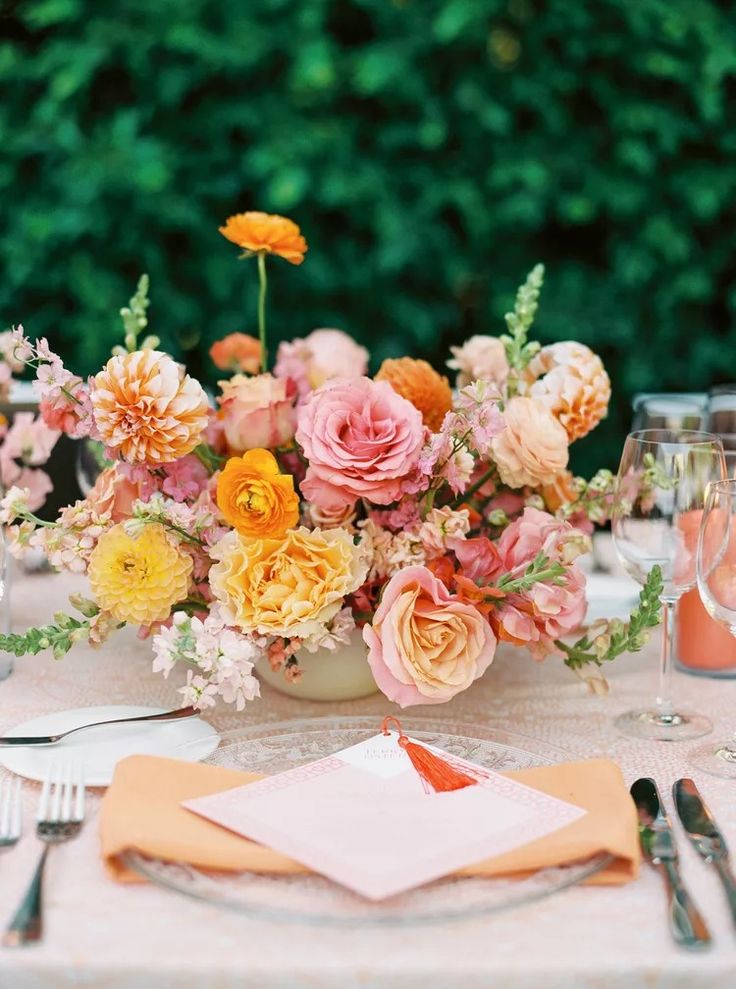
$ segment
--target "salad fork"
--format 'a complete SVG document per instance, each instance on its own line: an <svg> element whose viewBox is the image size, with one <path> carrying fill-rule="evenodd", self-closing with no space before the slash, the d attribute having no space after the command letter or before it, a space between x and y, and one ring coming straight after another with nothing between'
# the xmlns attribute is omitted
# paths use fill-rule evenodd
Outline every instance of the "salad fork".
<svg viewBox="0 0 736 989"><path fill-rule="evenodd" d="M0 850L12 847L17 843L21 836L22 824L21 781L17 776L13 781L9 777L0 782Z"/></svg>
<svg viewBox="0 0 736 989"><path fill-rule="evenodd" d="M69 766L51 769L43 784L37 816L36 834L44 847L30 884L3 938L3 945L13 947L40 940L42 936L43 876L46 859L51 845L58 844L75 837L80 831L83 823L85 810L85 790L81 767L75 774Z"/></svg>

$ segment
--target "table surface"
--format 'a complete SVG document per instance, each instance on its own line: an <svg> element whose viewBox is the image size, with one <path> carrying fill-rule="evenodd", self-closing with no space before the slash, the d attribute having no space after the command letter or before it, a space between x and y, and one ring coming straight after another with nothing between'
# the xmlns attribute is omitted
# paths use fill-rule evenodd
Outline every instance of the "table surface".
<svg viewBox="0 0 736 989"><path fill-rule="evenodd" d="M254 920L147 885L118 885L107 876L100 861L97 821L99 798L91 797L87 824L79 838L52 851L46 874L46 938L40 946L0 950L0 989L62 989L73 986L137 989L183 987L190 989L260 989L453 986L513 989L725 989L736 985L736 937L717 878L681 839L684 877L709 923L716 942L708 952L690 953L671 944L665 918L665 899L660 877L646 865L637 881L621 888L579 887L511 912L437 926L338 930ZM671 809L670 786L679 775L693 775L736 849L736 785L687 770L686 759L691 743L652 743L622 738L611 725L615 715L654 696L658 643L655 637L644 652L618 660L609 671L611 694L606 698L591 697L582 683L554 659L538 665L523 651L503 648L482 681L444 707L418 709L421 714L510 729L561 746L577 757L607 756L619 763L628 782L643 774L656 777ZM34 715L80 706L119 703L178 706L175 674L168 681L151 672L150 648L126 629L96 653L82 647L57 663L45 655L17 660L15 672L0 685L0 732ZM392 708L381 694L361 701L327 705L290 699L264 687L263 696L240 714L223 706L205 716L221 731L243 724L331 714L384 714ZM0 857L0 925L6 925L29 878L39 849L28 825L37 801L37 786L25 784L26 833L19 846ZM71 577L48 575L18 576L13 587L13 623L20 629L62 607L75 584ZM676 675L676 690L685 703L710 715L721 738L736 728L736 682Z"/></svg>

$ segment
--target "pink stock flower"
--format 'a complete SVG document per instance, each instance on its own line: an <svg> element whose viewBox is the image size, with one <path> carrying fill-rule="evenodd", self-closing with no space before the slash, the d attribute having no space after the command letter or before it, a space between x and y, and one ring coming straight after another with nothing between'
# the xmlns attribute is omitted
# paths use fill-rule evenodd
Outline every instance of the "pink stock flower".
<svg viewBox="0 0 736 989"><path fill-rule="evenodd" d="M475 467L475 460L467 448L459 442L455 429L457 416L453 413L448 413L439 433L428 434L418 461L418 470L426 477L441 478L445 480L455 494L461 494L467 487Z"/></svg>
<svg viewBox="0 0 736 989"><path fill-rule="evenodd" d="M35 417L32 412L18 412L14 415L12 423L5 436L2 451L5 457L21 459L27 466L38 466L47 462L60 435L58 430L50 429L42 419Z"/></svg>
<svg viewBox="0 0 736 989"><path fill-rule="evenodd" d="M296 423L296 413L294 407L296 390L292 380L276 378L269 374L248 377L237 373L232 379L219 383L222 393L219 400L225 436L231 451L238 453L257 448L269 449L287 444L293 439Z"/></svg>
<svg viewBox="0 0 736 989"><path fill-rule="evenodd" d="M473 448L482 456L487 456L491 450L492 440L504 430L504 418L498 406L500 395L495 385L489 381L479 380L461 389L457 396L455 406L462 418L462 426L469 435L467 445Z"/></svg>
<svg viewBox="0 0 736 989"><path fill-rule="evenodd" d="M49 476L45 471L24 466L20 467L13 461L9 461L0 454L0 477L4 488L15 486L28 490L27 507L33 513L42 507L48 495L53 489L53 485Z"/></svg>
<svg viewBox="0 0 736 989"><path fill-rule="evenodd" d="M404 493L405 485L417 466L425 432L420 413L385 382L378 382L362 377L352 380L340 379L328 382L313 393L299 409L296 437L309 463L306 477L301 486L304 496L326 508L336 508L364 497L376 504L390 504Z"/></svg>
<svg viewBox="0 0 736 989"><path fill-rule="evenodd" d="M26 361L33 357L33 347L25 337L23 326L20 325L14 329L0 333L0 354L3 360L9 367L12 373L16 374L22 371Z"/></svg>
<svg viewBox="0 0 736 989"><path fill-rule="evenodd" d="M338 329L316 329L305 338L281 343L278 349L274 373L279 378L291 378L296 384L299 396L303 398L328 380L335 378L357 378L366 374L368 366L368 352L347 334Z"/></svg>
<svg viewBox="0 0 736 989"><path fill-rule="evenodd" d="M394 575L386 586L371 625L364 626L363 635L369 650L368 661L377 684L388 698L403 707L419 704L443 703L468 687L485 672L495 655L496 639L491 628L477 609L449 593L445 585L425 567L416 566L403 569Z"/></svg>
<svg viewBox="0 0 736 989"><path fill-rule="evenodd" d="M162 492L177 502L193 501L208 487L209 475L207 469L195 455L188 455L178 460L166 465L163 469L165 475L161 486Z"/></svg>

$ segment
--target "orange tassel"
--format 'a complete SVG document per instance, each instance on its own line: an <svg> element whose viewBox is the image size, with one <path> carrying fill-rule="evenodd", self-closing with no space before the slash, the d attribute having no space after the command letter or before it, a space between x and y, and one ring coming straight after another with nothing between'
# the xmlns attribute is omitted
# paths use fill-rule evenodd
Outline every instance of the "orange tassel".
<svg viewBox="0 0 736 989"><path fill-rule="evenodd" d="M383 721L381 730L385 736L389 734L389 724L393 721L399 734L398 743L406 752L424 784L426 790L437 792L451 792L476 784L478 780L418 743L411 741L403 732L400 721L395 716L387 716Z"/></svg>

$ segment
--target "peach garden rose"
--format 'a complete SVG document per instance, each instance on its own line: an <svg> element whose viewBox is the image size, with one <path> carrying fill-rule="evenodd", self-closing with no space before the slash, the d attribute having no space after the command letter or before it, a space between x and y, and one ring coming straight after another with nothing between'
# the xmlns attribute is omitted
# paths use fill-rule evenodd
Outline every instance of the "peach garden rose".
<svg viewBox="0 0 736 989"><path fill-rule="evenodd" d="M222 393L220 400L222 421L227 442L234 454L257 448L271 448L285 445L293 439L297 416L294 408L295 390L291 380L276 378L269 374L263 374L253 377L236 374L230 380L219 382Z"/></svg>
<svg viewBox="0 0 736 989"><path fill-rule="evenodd" d="M504 410L505 429L491 441L493 454L502 482L513 488L550 484L567 466L569 456L567 432L546 406L532 398L518 396L510 399Z"/></svg>
<svg viewBox="0 0 736 989"><path fill-rule="evenodd" d="M398 571L387 584L371 625L364 626L363 635L369 649L368 660L377 684L388 698L403 707L419 704L443 703L468 687L484 673L494 658L496 639L488 623L476 608L453 595L426 567L414 566Z"/></svg>

